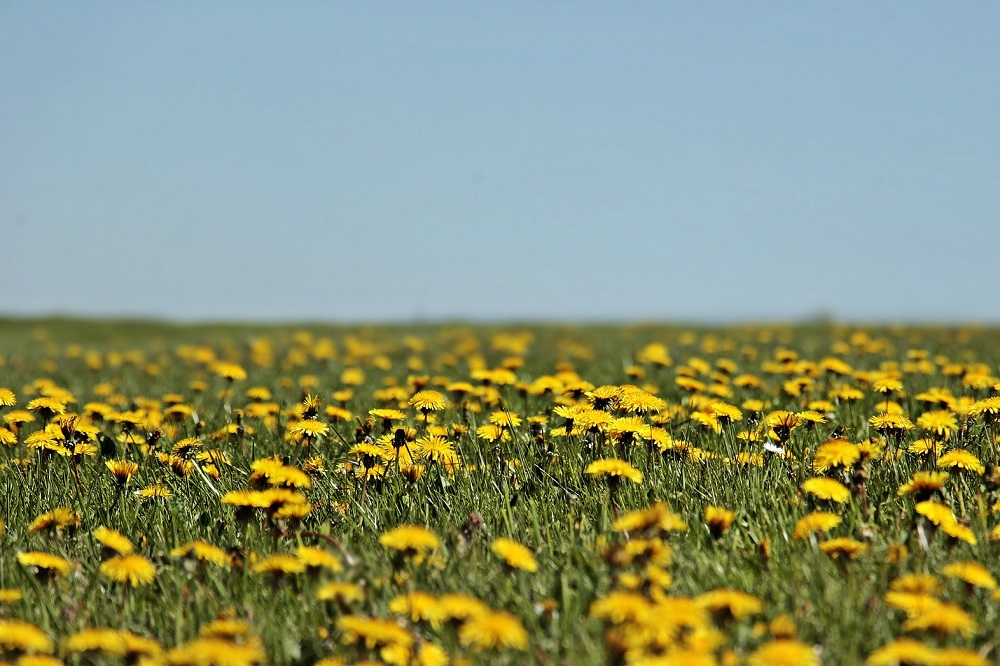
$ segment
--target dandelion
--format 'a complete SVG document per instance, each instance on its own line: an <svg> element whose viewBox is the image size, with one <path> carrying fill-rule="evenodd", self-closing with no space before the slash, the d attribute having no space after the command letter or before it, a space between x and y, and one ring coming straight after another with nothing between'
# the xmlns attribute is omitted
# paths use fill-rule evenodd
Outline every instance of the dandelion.
<svg viewBox="0 0 1000 666"><path fill-rule="evenodd" d="M593 461L585 470L585 473L591 476L605 476L609 477L609 481L614 480L626 479L640 485L643 479L643 474L627 462L616 458L610 458Z"/></svg>
<svg viewBox="0 0 1000 666"><path fill-rule="evenodd" d="M963 581L970 586L983 588L991 591L997 589L997 585L996 581L987 569L978 563L971 561L963 561L949 564L942 568L941 575L952 578L956 578Z"/></svg>
<svg viewBox="0 0 1000 666"><path fill-rule="evenodd" d="M171 557L191 561L198 563L210 563L222 567L227 567L230 562L229 557L224 550L201 540L195 540L173 548L170 552Z"/></svg>
<svg viewBox="0 0 1000 666"><path fill-rule="evenodd" d="M17 555L18 562L23 566L34 569L36 575L39 579L44 581L56 576L67 576L74 566L67 560L59 556L42 552L32 551L30 552L19 552Z"/></svg>
<svg viewBox="0 0 1000 666"><path fill-rule="evenodd" d="M819 547L822 552L835 559L843 557L854 559L868 551L868 545L853 539L844 537L840 537L825 541Z"/></svg>
<svg viewBox="0 0 1000 666"><path fill-rule="evenodd" d="M970 471L980 475L984 474L985 468L975 455L963 449L955 449L940 456L937 461L937 466L944 469L955 468L962 470Z"/></svg>
<svg viewBox="0 0 1000 666"><path fill-rule="evenodd" d="M102 575L116 582L124 583L131 587L146 585L152 582L156 574L156 566L143 556L136 554L114 556L102 563L99 570Z"/></svg>
<svg viewBox="0 0 1000 666"><path fill-rule="evenodd" d="M705 511L705 521L713 538L718 539L726 532L735 520L735 513L723 507L713 506L708 506Z"/></svg>
<svg viewBox="0 0 1000 666"><path fill-rule="evenodd" d="M124 486L138 473L139 467L137 463L131 461L119 460L106 461L105 465L112 474L119 486Z"/></svg>
<svg viewBox="0 0 1000 666"><path fill-rule="evenodd" d="M491 543L491 550L501 558L507 566L513 569L518 569L530 572L534 572L538 570L538 565L532 553L527 547L516 541L504 538L500 538Z"/></svg>
<svg viewBox="0 0 1000 666"><path fill-rule="evenodd" d="M478 651L513 649L526 652L528 645L528 634L521 622L516 616L504 611L491 611L486 613L475 615L465 621L459 631L459 641L465 646Z"/></svg>
<svg viewBox="0 0 1000 666"><path fill-rule="evenodd" d="M0 652L8 652L16 654L52 653L55 647L53 642L42 629L30 623L18 620L0 619Z"/></svg>
<svg viewBox="0 0 1000 666"><path fill-rule="evenodd" d="M800 519L796 524L793 530L793 539L803 539L827 532L841 523L842 521L841 517L835 514L823 512L815 512L807 515Z"/></svg>
<svg viewBox="0 0 1000 666"><path fill-rule="evenodd" d="M821 662L817 654L811 646L795 640L785 639L777 639L764 644L750 654L747 660L747 666L818 666Z"/></svg>
<svg viewBox="0 0 1000 666"><path fill-rule="evenodd" d="M697 604L720 619L734 619L738 621L763 612L763 604L759 598L738 590L726 589L718 589L702 594L695 598Z"/></svg>
<svg viewBox="0 0 1000 666"><path fill-rule="evenodd" d="M825 478L813 478L805 481L800 486L803 491L809 495L821 500L825 500L840 504L847 503L850 498L850 491L844 485L833 479Z"/></svg>
<svg viewBox="0 0 1000 666"><path fill-rule="evenodd" d="M92 532L93 537L102 545L102 560L105 560L116 555L126 555L131 554L134 550L134 546L124 535L117 531L104 526L100 526Z"/></svg>
<svg viewBox="0 0 1000 666"><path fill-rule="evenodd" d="M402 525L386 532L379 539L379 543L385 547L396 552L402 557L422 557L440 547L440 539L431 531L421 526L415 525Z"/></svg>

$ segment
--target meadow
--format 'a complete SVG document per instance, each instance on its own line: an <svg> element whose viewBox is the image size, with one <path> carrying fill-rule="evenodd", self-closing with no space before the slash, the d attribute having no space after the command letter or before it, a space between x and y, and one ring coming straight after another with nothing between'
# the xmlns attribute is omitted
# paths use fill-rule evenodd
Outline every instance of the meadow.
<svg viewBox="0 0 1000 666"><path fill-rule="evenodd" d="M999 663L1000 569L1000 330L988 327L682 326L175 326L141 323L15 320L0 322L0 662L19 664L389 664L746 665L841 664L960 666Z"/></svg>

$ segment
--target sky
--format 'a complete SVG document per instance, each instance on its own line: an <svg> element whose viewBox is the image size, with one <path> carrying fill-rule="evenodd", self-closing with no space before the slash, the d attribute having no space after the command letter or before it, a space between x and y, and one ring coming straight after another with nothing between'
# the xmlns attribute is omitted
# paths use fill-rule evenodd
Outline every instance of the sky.
<svg viewBox="0 0 1000 666"><path fill-rule="evenodd" d="M0 3L0 235L4 272L0 315L60 314L202 320L428 321L441 319L718 322L826 317L868 321L1000 321L996 280L1000 241L1000 43L998 2L457 2L288 2L40 2Z"/></svg>

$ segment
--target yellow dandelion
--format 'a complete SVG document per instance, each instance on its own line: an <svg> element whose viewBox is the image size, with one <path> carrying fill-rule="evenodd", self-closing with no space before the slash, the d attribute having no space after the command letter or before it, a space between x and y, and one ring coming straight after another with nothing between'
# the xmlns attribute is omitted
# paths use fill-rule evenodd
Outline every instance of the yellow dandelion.
<svg viewBox="0 0 1000 666"><path fill-rule="evenodd" d="M818 477L809 479L803 482L800 487L806 493L816 498L842 504L847 503L851 495L849 489L836 480L824 477Z"/></svg>
<svg viewBox="0 0 1000 666"><path fill-rule="evenodd" d="M842 521L841 517L835 514L824 512L815 512L807 515L800 519L796 524L793 530L793 539L805 539L817 534L827 532L839 525Z"/></svg>
<svg viewBox="0 0 1000 666"><path fill-rule="evenodd" d="M507 538L499 538L491 544L491 550L501 558L509 567L530 572L534 572L538 570L538 565L530 549L518 542Z"/></svg>
<svg viewBox="0 0 1000 666"><path fill-rule="evenodd" d="M585 473L594 477L601 476L607 476L613 479L627 479L637 484L641 484L643 480L643 474L627 462L616 458L608 458L594 461L587 466Z"/></svg>
<svg viewBox="0 0 1000 666"><path fill-rule="evenodd" d="M99 570L102 575L116 582L125 583L130 586L146 585L152 582L156 574L156 568L154 564L144 557L138 554L130 554L116 556L102 563Z"/></svg>
<svg viewBox="0 0 1000 666"><path fill-rule="evenodd" d="M465 621L459 631L459 641L465 646L478 651L511 649L526 651L528 647L528 634L522 623L516 616L504 611L492 611L472 616Z"/></svg>

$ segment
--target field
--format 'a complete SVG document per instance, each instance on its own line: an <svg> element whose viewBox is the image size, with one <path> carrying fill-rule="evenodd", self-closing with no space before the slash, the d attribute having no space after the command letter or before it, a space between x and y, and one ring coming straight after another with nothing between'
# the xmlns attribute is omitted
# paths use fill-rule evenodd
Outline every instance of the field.
<svg viewBox="0 0 1000 666"><path fill-rule="evenodd" d="M664 326L374 327L180 326L51 320L2 322L0 342L0 660L21 664L447 664L494 663L615 664L998 664L1000 509L1000 337L993 327L853 328L834 325L689 328Z"/></svg>

